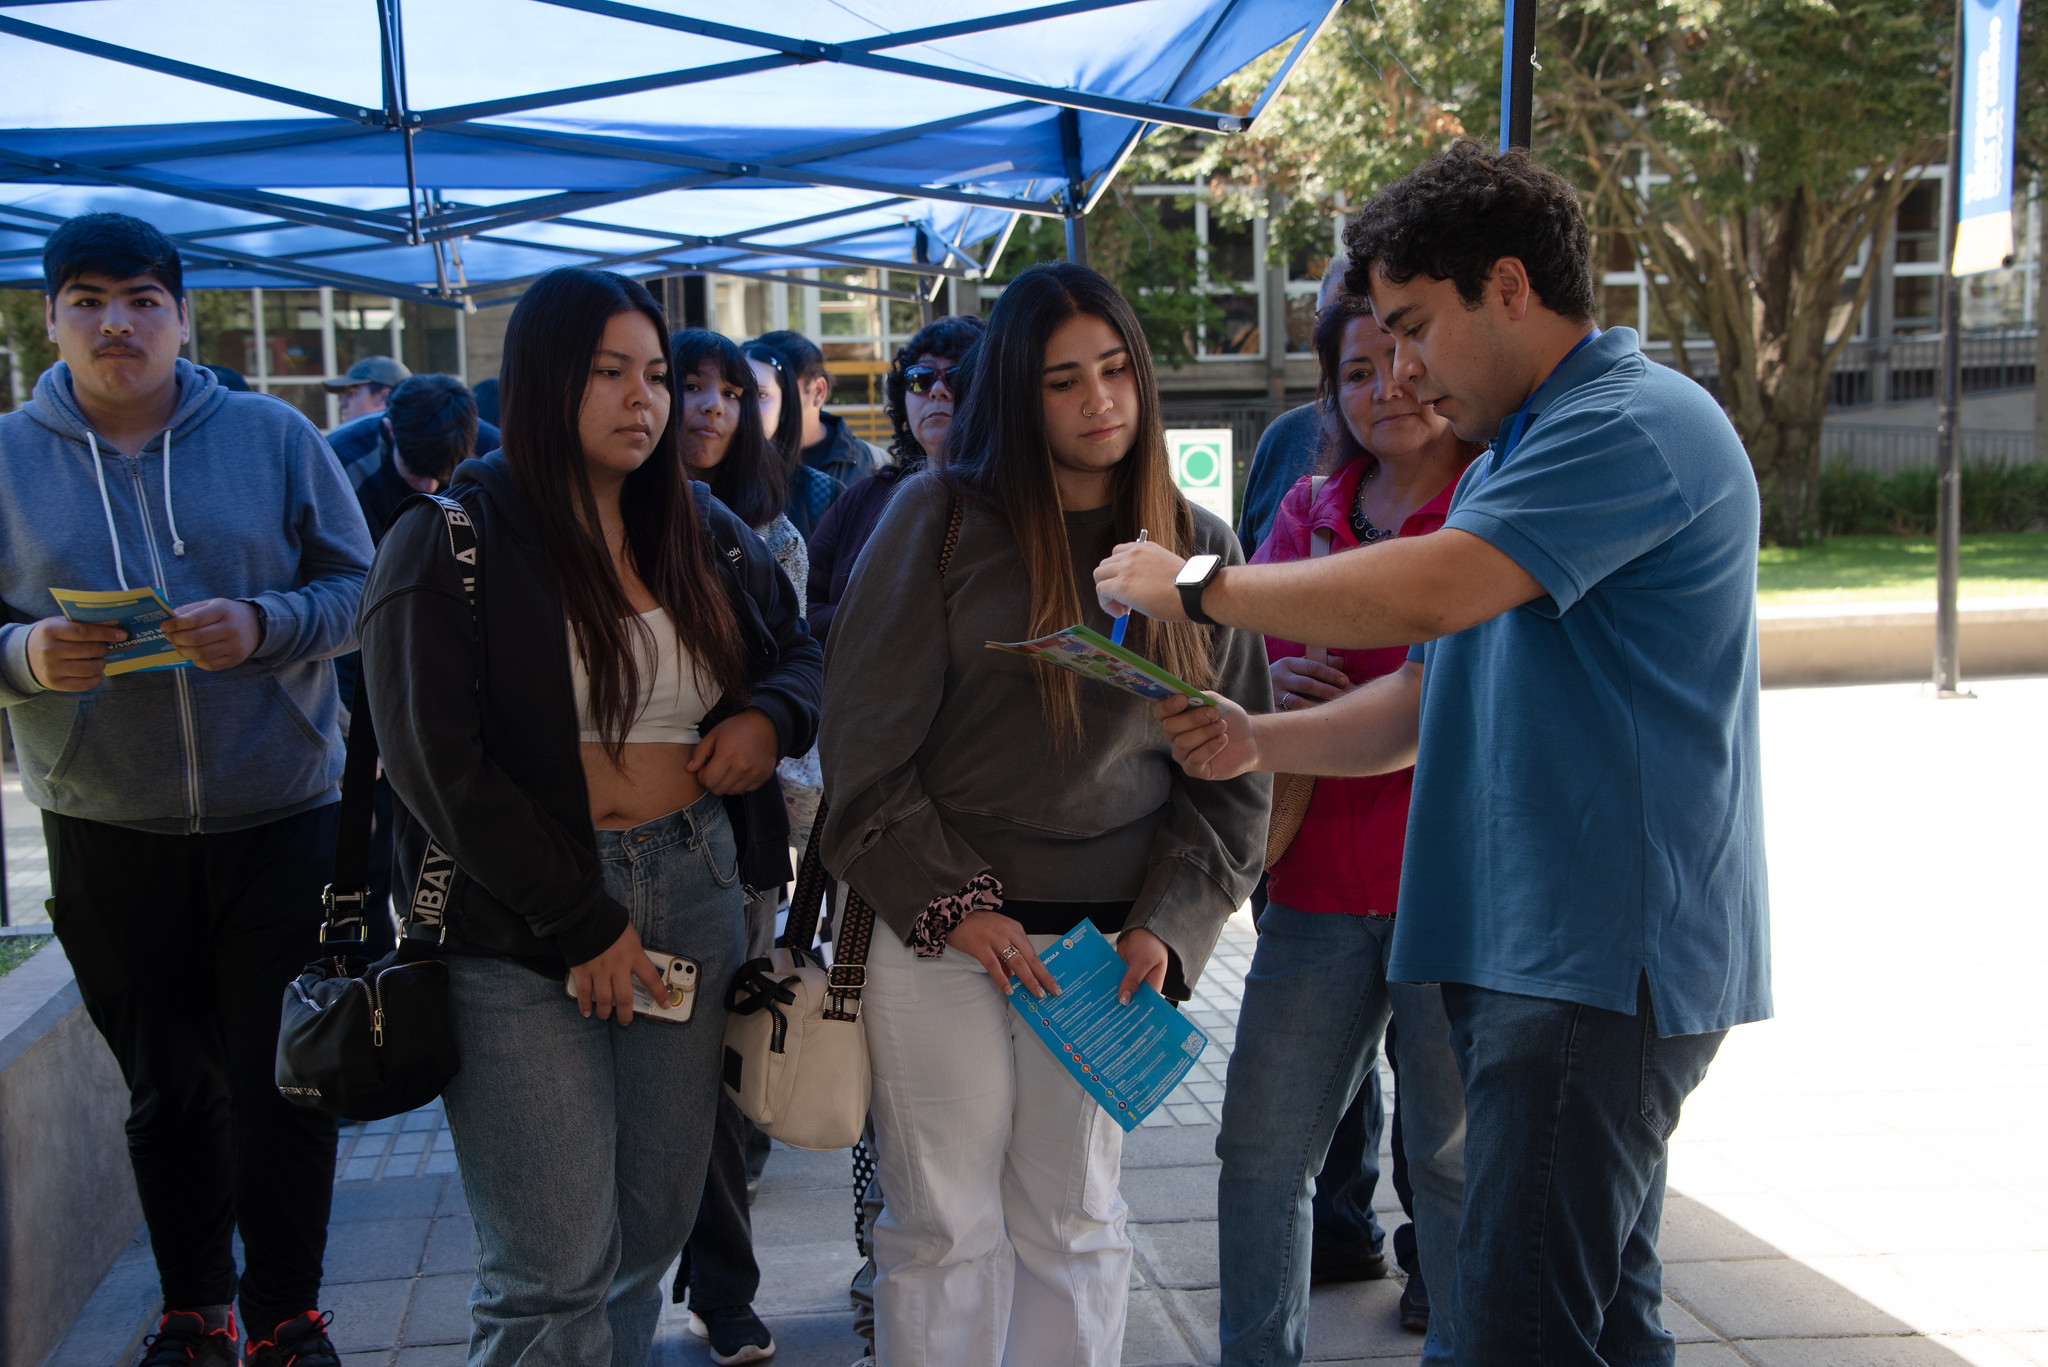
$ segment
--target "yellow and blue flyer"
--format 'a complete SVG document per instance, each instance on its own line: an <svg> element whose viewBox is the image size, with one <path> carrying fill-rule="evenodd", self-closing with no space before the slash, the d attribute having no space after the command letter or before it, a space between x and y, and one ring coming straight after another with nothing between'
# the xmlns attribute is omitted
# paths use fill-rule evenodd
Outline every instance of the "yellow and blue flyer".
<svg viewBox="0 0 2048 1367"><path fill-rule="evenodd" d="M164 638L161 625L175 614L152 587L107 591L84 591L54 588L49 591L69 621L119 626L127 631L130 639L108 648L104 671L107 676L179 667L191 663Z"/></svg>
<svg viewBox="0 0 2048 1367"><path fill-rule="evenodd" d="M1128 1006L1121 1003L1117 994L1128 967L1105 936L1086 919L1039 955L1060 986L1060 993L1037 999L1021 988L1011 992L1011 1003L1054 1056L1126 1132L1136 1128L1178 1085L1207 1046L1207 1036L1148 984L1140 984Z"/></svg>
<svg viewBox="0 0 2048 1367"><path fill-rule="evenodd" d="M1192 706L1207 706L1208 700L1201 690L1133 651L1124 648L1083 624L1032 640L1014 643L986 642L988 648L1041 661L1067 669L1153 701L1162 701L1177 694L1188 698Z"/></svg>

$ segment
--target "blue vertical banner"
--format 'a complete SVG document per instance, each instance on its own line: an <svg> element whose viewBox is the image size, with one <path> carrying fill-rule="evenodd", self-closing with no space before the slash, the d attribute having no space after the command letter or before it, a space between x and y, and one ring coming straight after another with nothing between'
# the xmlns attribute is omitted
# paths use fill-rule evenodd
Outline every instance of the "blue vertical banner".
<svg viewBox="0 0 2048 1367"><path fill-rule="evenodd" d="M2000 269L2014 252L2012 212L2019 0L1958 0L1964 11L1961 166L1950 171L1962 177L1959 216L1952 260L1952 274L1962 276Z"/></svg>

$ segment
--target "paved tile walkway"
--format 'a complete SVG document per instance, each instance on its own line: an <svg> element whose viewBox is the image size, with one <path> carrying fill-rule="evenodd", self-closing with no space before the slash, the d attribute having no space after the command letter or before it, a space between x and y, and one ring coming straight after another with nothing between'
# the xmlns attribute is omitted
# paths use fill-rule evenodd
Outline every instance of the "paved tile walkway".
<svg viewBox="0 0 2048 1367"><path fill-rule="evenodd" d="M1769 692L1763 709L1779 1019L1734 1032L1676 1134L1662 1250L1681 1367L2048 1367L2048 1039L2039 1004L2048 966L2048 901L2038 871L2048 754L2048 679L1981 683L1977 701L1935 704L1910 686ZM462 1361L472 1240L445 1127L432 1107L396 1122L350 1128L338 1170L328 1296L350 1367L435 1367ZM1124 1362L1162 1365L1215 1361L1216 1276L1214 1117L1252 932L1243 916L1233 922L1191 1014L1219 1042L1184 1088L1127 1142L1124 1183L1138 1252ZM855 1266L847 1156L777 1150L753 1214L764 1279L758 1306L772 1323L785 1367L845 1367L856 1353L843 1293ZM1395 1327L1396 1281L1318 1289L1311 1304L1310 1358L1320 1363L1413 1360L1420 1341ZM153 1281L139 1240L47 1367L108 1367L137 1330ZM710 1361L671 1312L654 1353L661 1367Z"/></svg>

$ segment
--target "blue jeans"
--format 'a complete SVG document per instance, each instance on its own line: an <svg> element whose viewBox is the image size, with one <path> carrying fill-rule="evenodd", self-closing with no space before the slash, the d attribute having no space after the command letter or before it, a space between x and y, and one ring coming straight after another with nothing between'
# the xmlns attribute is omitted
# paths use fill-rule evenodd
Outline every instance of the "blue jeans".
<svg viewBox="0 0 2048 1367"><path fill-rule="evenodd" d="M1393 923L1377 918L1305 913L1272 903L1260 918L1257 949L1247 977L1218 1140L1222 1360L1226 1367L1291 1367L1304 1357L1315 1174L1321 1169L1339 1121L1371 1069L1391 1010L1401 1012L1402 1107L1408 1161L1415 1180L1418 1234L1427 1278L1449 1280L1461 1198L1463 1110L1447 1029L1433 988L1387 983L1385 973ZM1449 1363L1455 1321L1433 1313L1426 1360Z"/></svg>
<svg viewBox="0 0 2048 1367"><path fill-rule="evenodd" d="M1660 1324L1661 1268L1656 1249L1665 1192L1668 1142L1685 1099L1703 1078L1726 1032L1660 1038L1645 984L1634 1015L1456 984L1442 986L1470 1114L1465 1214L1458 1249L1459 1358L1463 1363L1670 1367L1676 1356L1673 1336Z"/></svg>
<svg viewBox="0 0 2048 1367"><path fill-rule="evenodd" d="M443 1096L477 1237L478 1273L471 1299L470 1367L645 1367L661 1308L662 1279L690 1232L704 1182L720 1090L725 990L745 951L736 846L720 798L708 794L690 807L630 829L596 832L607 892L626 906L645 946L696 960L701 970L693 1018L682 1024L637 1015L630 1027L582 1016L560 982L505 960L452 956L450 1014L462 1068Z"/></svg>

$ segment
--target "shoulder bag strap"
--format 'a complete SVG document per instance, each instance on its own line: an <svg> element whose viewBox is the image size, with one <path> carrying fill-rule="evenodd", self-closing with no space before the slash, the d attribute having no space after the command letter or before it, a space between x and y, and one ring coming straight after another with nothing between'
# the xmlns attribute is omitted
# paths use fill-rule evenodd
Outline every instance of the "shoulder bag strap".
<svg viewBox="0 0 2048 1367"><path fill-rule="evenodd" d="M351 707L332 879L322 892L324 919L318 938L323 945L360 946L366 942L366 908L378 749L368 697L368 670L359 664ZM471 610L473 630L480 632L478 600L478 543L468 510L452 498L428 494L439 507L449 532L451 556L463 566L463 588ZM405 933L412 938L415 923L430 927L433 933L419 938L441 939L442 907L430 897L424 916L418 898L405 919ZM429 861L439 850L430 840Z"/></svg>
<svg viewBox="0 0 2048 1367"><path fill-rule="evenodd" d="M861 995L865 982L865 961L873 938L875 911L861 895L849 886L846 910L835 941L834 959L828 975L829 993L824 1018L851 1022L858 1019ZM783 936L778 942L784 948L808 952L816 940L823 905L833 885L822 866L821 845L830 802L821 799L804 852ZM946 576L956 549L964 514L963 500L957 491L952 494L947 527L937 566L941 580Z"/></svg>
<svg viewBox="0 0 2048 1367"><path fill-rule="evenodd" d="M1313 560L1327 556L1332 550L1334 534L1329 529L1317 529L1312 531L1309 558ZM1327 647L1305 644L1305 657L1315 663L1325 665L1329 663ZM1327 482L1328 476L1317 475L1311 478L1311 508Z"/></svg>

